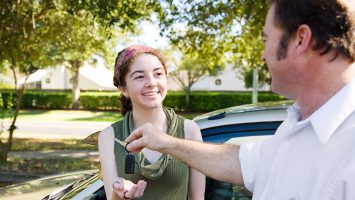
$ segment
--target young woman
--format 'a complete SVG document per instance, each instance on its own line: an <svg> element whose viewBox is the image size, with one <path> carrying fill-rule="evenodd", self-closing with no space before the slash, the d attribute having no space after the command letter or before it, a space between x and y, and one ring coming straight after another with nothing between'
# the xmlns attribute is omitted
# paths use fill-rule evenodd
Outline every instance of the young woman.
<svg viewBox="0 0 355 200"><path fill-rule="evenodd" d="M204 199L205 181L204 175L194 169L190 168L180 161L168 155L146 149L135 156L135 170L134 174L125 174L125 159L127 155L124 144L120 143L135 129L144 125L150 124L161 130L166 134L169 134L175 137L203 141L198 127L193 121L185 119L175 113L172 109L163 107L162 103L167 93L167 71L165 62L161 54L155 49L147 46L135 45L127 48L118 53L115 64L114 78L114 84L121 93L121 111L124 119L113 124L102 131L99 135L99 153L105 190L108 199L124 199L167 200Z"/></svg>

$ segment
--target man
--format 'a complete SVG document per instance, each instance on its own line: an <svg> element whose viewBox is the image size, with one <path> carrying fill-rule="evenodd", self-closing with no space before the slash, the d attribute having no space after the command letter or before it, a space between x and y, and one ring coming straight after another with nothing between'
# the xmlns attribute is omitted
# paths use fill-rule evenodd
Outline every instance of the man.
<svg viewBox="0 0 355 200"><path fill-rule="evenodd" d="M355 199L355 55L355 6L353 0L272 0L266 19L263 35L265 46L263 57L269 68L272 79L272 90L293 100L297 103L289 108L287 118L279 128L271 139L261 143L246 143L240 147L228 145L217 145L177 139L169 136L149 124L143 126L135 130L126 140L129 144L127 148L135 152L147 148L170 154L205 174L216 179L246 186L253 194L253 199L311 200L328 199Z"/></svg>

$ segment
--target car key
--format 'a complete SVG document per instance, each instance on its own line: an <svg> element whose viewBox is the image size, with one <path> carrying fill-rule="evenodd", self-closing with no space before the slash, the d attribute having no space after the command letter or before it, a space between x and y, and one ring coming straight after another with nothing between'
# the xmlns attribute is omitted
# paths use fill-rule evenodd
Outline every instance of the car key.
<svg viewBox="0 0 355 200"><path fill-rule="evenodd" d="M128 151L127 148L128 142L125 147L125 149L128 154L126 155L125 164L125 173L128 174L134 174L135 166L135 156Z"/></svg>

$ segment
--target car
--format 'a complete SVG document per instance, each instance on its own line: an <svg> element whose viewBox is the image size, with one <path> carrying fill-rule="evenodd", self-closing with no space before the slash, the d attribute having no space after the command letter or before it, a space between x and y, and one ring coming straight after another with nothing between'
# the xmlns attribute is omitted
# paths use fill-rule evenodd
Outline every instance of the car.
<svg viewBox="0 0 355 200"><path fill-rule="evenodd" d="M289 101L275 102L262 103L238 106L214 111L198 116L193 119L199 125L204 142L223 143L238 145L243 142L258 141L264 140L273 135L278 127L286 117L286 109L293 103ZM52 186L51 189L57 189L49 193L32 199L54 200L58 199L63 200L67 199L82 200L80 199L95 200L106 199L103 183L100 179L98 170L92 171L85 171L49 177L29 182L0 189L0 195L2 200L25 199L15 197L19 195L24 196L28 197L31 193L39 191L32 191L28 190L35 185L43 190L40 185ZM206 183L205 200L242 199L252 199L252 193L240 186L215 180L207 176Z"/></svg>

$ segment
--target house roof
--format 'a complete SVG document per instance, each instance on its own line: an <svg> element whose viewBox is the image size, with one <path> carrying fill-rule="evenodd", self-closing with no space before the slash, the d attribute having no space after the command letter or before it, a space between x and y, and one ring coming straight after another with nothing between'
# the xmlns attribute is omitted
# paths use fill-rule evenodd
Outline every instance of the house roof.
<svg viewBox="0 0 355 200"><path fill-rule="evenodd" d="M109 89L115 89L114 85L113 84L113 75L112 71L111 71L104 66L102 65L93 66L91 65L83 65L85 66L81 67L79 72L80 74L81 75L90 80L101 87Z"/></svg>
<svg viewBox="0 0 355 200"><path fill-rule="evenodd" d="M44 69L40 69L38 70L29 76L26 82L27 83L40 82L42 79L47 73L48 72ZM23 84L25 81L25 77L23 77L19 80L18 84Z"/></svg>

